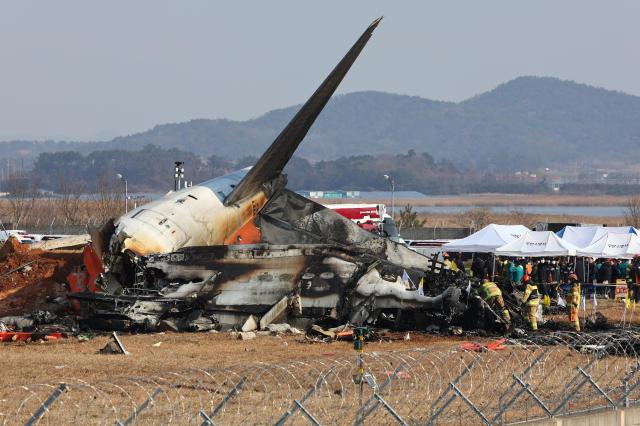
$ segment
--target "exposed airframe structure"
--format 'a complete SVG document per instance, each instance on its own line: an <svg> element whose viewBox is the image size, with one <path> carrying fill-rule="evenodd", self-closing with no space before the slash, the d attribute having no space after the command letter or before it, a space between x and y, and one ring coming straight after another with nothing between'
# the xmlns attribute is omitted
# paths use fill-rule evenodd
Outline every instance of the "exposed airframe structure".
<svg viewBox="0 0 640 426"><path fill-rule="evenodd" d="M105 268L96 282L101 291L76 293L72 297L80 302L84 317L109 328L135 327L153 329L170 321L179 330L199 330L217 327L238 327L251 315L258 317L263 325L277 319L303 325L326 315L355 325L390 317L398 324L402 312L410 312L413 320L429 315L451 317L462 312L460 285L448 285L455 282L454 273L400 244L364 231L347 219L320 205L286 189L286 178L282 170L370 38L381 18L371 24L252 168L248 168L167 195L132 211L92 233L93 245ZM418 289L421 279L426 284Z"/></svg>

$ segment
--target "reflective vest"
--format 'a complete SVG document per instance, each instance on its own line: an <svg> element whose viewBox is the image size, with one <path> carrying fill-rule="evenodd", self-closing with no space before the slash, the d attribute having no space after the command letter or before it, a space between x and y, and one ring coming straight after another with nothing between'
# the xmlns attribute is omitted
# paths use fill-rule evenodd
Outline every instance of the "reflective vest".
<svg viewBox="0 0 640 426"><path fill-rule="evenodd" d="M537 285L527 284L522 302L527 304L529 306L537 306L539 302L539 295Z"/></svg>
<svg viewBox="0 0 640 426"><path fill-rule="evenodd" d="M490 300L492 298L502 295L501 291L495 282L486 282L481 285L482 298L486 301Z"/></svg>
<svg viewBox="0 0 640 426"><path fill-rule="evenodd" d="M580 302L580 285L576 283L577 284L572 284L569 292L569 296L567 302L570 306L574 307L578 307Z"/></svg>

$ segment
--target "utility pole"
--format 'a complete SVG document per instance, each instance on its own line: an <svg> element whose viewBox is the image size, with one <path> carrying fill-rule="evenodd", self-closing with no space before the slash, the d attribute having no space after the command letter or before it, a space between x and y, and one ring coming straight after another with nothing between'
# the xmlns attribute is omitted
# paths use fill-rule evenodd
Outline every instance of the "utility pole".
<svg viewBox="0 0 640 426"><path fill-rule="evenodd" d="M394 218L395 204L395 183L391 175L385 174L383 176L385 180L389 181L391 188L391 215L390 215L392 219Z"/></svg>
<svg viewBox="0 0 640 426"><path fill-rule="evenodd" d="M119 173L116 175L118 179L124 182L125 194L125 214L128 213L128 184L127 179L121 174Z"/></svg>

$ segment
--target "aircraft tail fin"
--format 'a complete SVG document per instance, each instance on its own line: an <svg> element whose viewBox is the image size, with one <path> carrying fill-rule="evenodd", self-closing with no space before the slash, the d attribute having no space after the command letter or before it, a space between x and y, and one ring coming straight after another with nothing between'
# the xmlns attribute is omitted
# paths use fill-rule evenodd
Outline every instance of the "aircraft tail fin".
<svg viewBox="0 0 640 426"><path fill-rule="evenodd" d="M364 32L338 64L302 107L261 157L256 164L227 197L224 202L225 205L231 205L257 192L263 185L279 176L286 165L314 122L369 40L374 30L383 17L379 17Z"/></svg>

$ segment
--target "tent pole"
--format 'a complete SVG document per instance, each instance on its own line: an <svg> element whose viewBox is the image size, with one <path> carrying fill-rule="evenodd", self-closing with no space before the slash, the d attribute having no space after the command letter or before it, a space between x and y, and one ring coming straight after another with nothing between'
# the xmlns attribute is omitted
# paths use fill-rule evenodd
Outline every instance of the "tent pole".
<svg viewBox="0 0 640 426"><path fill-rule="evenodd" d="M490 278L491 281L493 281L495 274L495 253L492 253L492 260L493 258L492 265L492 274Z"/></svg>

